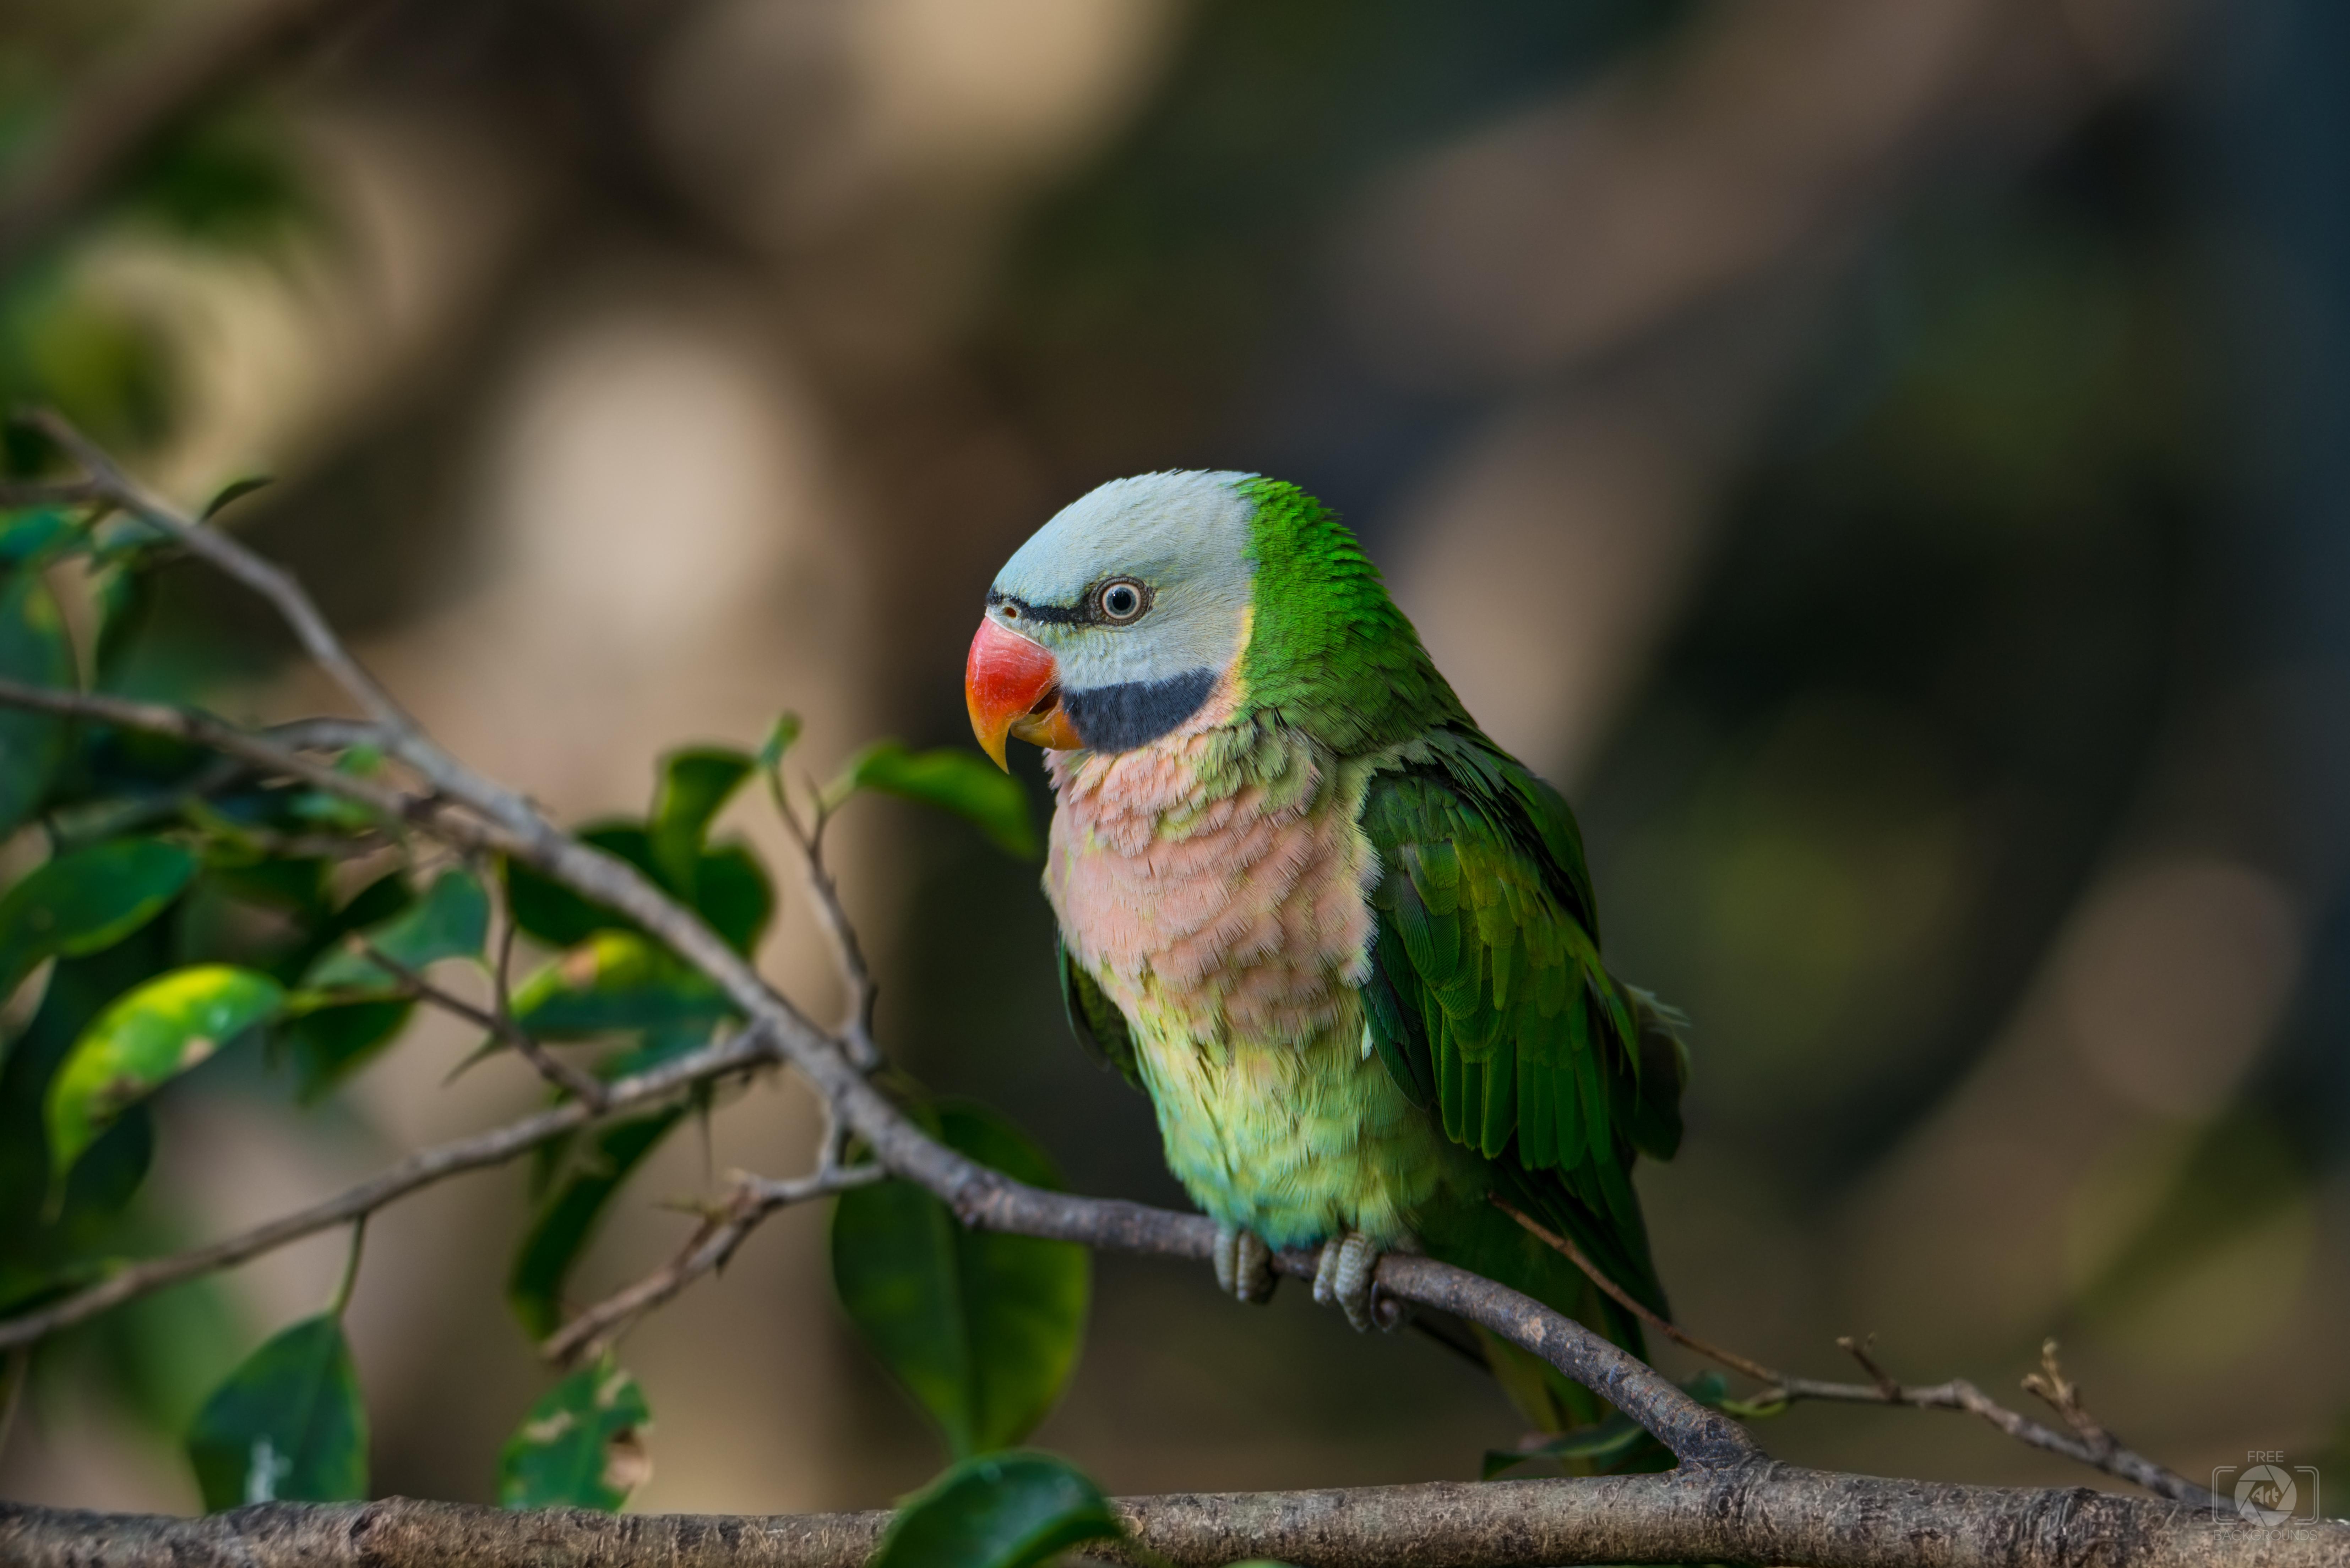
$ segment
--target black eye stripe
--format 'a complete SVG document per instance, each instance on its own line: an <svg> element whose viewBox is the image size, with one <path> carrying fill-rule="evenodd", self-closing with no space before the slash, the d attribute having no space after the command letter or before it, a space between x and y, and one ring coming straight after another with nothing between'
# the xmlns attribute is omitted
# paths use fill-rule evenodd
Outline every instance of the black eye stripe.
<svg viewBox="0 0 2350 1568"><path fill-rule="evenodd" d="M1089 587L1074 606L1037 604L991 588L985 599L988 608L1006 608L1013 618L1051 625L1123 627L1135 623L1150 608L1154 597L1149 586L1134 578L1116 577ZM1103 601L1120 588L1136 595L1139 603L1123 614L1113 613Z"/></svg>

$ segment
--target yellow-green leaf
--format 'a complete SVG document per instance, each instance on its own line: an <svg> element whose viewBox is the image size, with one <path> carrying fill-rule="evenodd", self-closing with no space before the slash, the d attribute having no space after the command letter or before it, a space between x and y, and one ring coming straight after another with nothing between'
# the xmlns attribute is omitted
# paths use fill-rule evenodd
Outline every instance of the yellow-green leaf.
<svg viewBox="0 0 2350 1568"><path fill-rule="evenodd" d="M126 1108L168 1080L204 1061L234 1037L276 1015L285 999L281 987L265 975L228 965L209 965L174 971L144 983L112 1003L77 1041L50 1086L45 1108L54 1180L59 1183L88 1145Z"/></svg>

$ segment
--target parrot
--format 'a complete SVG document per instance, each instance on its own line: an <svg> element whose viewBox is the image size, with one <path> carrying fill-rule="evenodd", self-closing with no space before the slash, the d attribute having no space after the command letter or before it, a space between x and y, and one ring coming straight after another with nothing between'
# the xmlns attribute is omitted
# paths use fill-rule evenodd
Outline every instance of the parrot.
<svg viewBox="0 0 2350 1568"><path fill-rule="evenodd" d="M966 707L978 744L1003 768L1009 738L1043 746L1055 800L1043 885L1057 925L1055 963L1072 1031L1149 1097L1170 1171L1215 1226L1214 1274L1222 1292L1252 1303L1270 1297L1274 1251L1315 1252L1313 1293L1359 1329L1400 1314L1372 1296L1378 1258L1398 1249L1457 1264L1537 1298L1641 1355L1640 1322L1501 1206L1555 1231L1650 1313L1669 1314L1630 1173L1638 1155L1671 1158L1689 1062L1680 1016L1607 970L1580 830L1565 798L1478 729L1338 514L1295 485L1254 473L1185 470L1114 480L1076 499L1025 541L994 576L965 666ZM1528 1354L1477 1329L1474 1345L1522 1409L1554 1432L1598 1418L1607 1407Z"/></svg>

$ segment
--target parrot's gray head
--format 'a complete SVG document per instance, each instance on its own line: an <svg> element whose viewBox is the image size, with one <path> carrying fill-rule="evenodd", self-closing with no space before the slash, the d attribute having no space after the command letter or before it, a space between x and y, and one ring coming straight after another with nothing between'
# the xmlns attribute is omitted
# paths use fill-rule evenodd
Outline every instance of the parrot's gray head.
<svg viewBox="0 0 2350 1568"><path fill-rule="evenodd" d="M1247 629L1253 569L1248 556L1254 502L1237 487L1253 475L1227 471L1147 474L1105 483L1061 511L1014 554L993 584L967 670L967 697L975 733L1001 764L1006 734L1055 746L1122 752L1166 734L1196 714L1241 651Z"/></svg>

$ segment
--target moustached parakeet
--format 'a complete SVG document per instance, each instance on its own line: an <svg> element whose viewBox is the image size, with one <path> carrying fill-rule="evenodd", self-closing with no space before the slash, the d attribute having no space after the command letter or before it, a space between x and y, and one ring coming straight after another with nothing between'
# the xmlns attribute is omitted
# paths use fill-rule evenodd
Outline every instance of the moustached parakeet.
<svg viewBox="0 0 2350 1568"><path fill-rule="evenodd" d="M1336 515L1289 483L1234 472L1168 472L1106 483L1059 513L1012 556L993 582L966 668L966 701L979 742L1001 764L1007 734L1045 746L1056 803L1044 885L1058 919L1062 981L1073 1026L1152 1099L1170 1169L1219 1227L1218 1281L1244 1300L1270 1293L1269 1249L1321 1248L1315 1293L1361 1327L1372 1321L1371 1271L1382 1250L1419 1250L1531 1293L1638 1350L1639 1324L1492 1202L1497 1197L1566 1236L1637 1300L1665 1312L1629 1171L1638 1152L1666 1158L1678 1144L1685 1059L1672 1014L1607 972L1578 829L1563 798L1478 730ZM1526 1355L1486 1336L1486 1355L1529 1415L1553 1428L1593 1418L1597 1404Z"/></svg>

